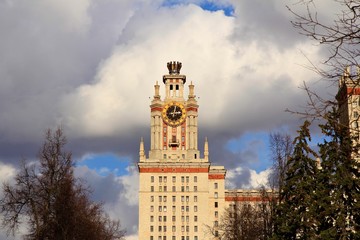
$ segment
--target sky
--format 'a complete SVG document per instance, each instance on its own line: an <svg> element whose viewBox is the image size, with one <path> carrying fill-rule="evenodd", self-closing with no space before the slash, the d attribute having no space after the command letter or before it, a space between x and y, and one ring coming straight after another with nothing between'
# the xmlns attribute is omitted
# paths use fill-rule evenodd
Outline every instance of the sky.
<svg viewBox="0 0 360 240"><path fill-rule="evenodd" d="M44 138L45 129L62 126L68 139L67 149L71 150L76 163L75 176L84 178L93 190L93 200L104 202L104 207L111 217L120 219L128 234L128 239L137 239L138 181L137 163L140 137L144 137L146 151L149 147L150 111L149 107L156 81L162 82L162 76L167 73L166 63L170 61L182 61L181 74L187 75L187 83L193 82L199 105L199 148L202 152L205 136L209 140L210 162L223 165L227 168L227 187L232 188L255 188L267 179L271 162L269 151L269 133L280 132L293 136L302 121L298 115L287 113L285 109L300 110L306 106L307 98L301 87L305 82L322 96L335 96L336 86L320 79L318 75L306 67L311 63L319 64L328 53L321 46L301 35L290 25L293 18L286 5L297 11L305 9L297 0L78 0L35 0L31 1L11 0L1 0L0 5L0 135L0 181L11 181L17 172L21 158L34 161ZM317 9L327 9L325 14L319 13L319 19L332 19L339 8L335 4L326 0L317 0ZM0 231L0 239L6 239L5 233ZM161 94L165 90L161 84Z"/></svg>

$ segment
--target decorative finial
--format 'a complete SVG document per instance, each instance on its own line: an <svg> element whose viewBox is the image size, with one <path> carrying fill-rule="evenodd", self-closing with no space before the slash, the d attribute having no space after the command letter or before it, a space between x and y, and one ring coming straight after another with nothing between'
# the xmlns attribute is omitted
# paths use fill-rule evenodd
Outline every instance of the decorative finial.
<svg viewBox="0 0 360 240"><path fill-rule="evenodd" d="M167 63L167 67L169 71L169 74L173 75L174 74L180 74L180 70L182 66L182 63L181 62L177 62L173 61L174 62L169 62Z"/></svg>
<svg viewBox="0 0 360 240"><path fill-rule="evenodd" d="M204 152L204 159L207 160L209 159L209 150L208 141L207 137L205 137Z"/></svg>

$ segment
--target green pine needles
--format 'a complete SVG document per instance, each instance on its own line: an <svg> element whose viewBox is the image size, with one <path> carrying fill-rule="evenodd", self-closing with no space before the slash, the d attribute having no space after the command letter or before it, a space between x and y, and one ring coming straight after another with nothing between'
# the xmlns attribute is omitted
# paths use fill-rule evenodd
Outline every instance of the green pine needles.
<svg viewBox="0 0 360 240"><path fill-rule="evenodd" d="M338 109L334 108L326 115L326 124L319 125L324 137L323 143L319 144L319 153L314 152L309 145L311 138L309 128L311 122L305 121L298 132L298 136L294 140L294 150L287 162L287 168L283 188L279 190L279 204L275 207L274 232L273 239L360 239L360 166L359 157L358 135L350 134L349 128L339 123Z"/></svg>

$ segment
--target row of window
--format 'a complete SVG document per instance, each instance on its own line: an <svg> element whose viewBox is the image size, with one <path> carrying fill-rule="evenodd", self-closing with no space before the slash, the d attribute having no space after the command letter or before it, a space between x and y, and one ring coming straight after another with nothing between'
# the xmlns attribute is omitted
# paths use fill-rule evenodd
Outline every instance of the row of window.
<svg viewBox="0 0 360 240"><path fill-rule="evenodd" d="M158 206L158 211L160 212L164 211L162 212L167 212L167 206ZM190 211L190 207L188 206L181 206L181 211L184 212L188 212ZM197 212L198 211L198 207L196 206L193 207L194 212ZM150 211L153 212L154 212L154 206L150 206ZM176 206L172 206L172 211L175 212L176 210Z"/></svg>
<svg viewBox="0 0 360 240"><path fill-rule="evenodd" d="M158 232L167 232L167 226L158 226ZM190 226L181 226L181 232L190 232ZM150 232L154 232L154 226L150 226ZM176 232L176 226L172 226L172 232ZM198 232L198 226L194 226L194 232Z"/></svg>
<svg viewBox="0 0 360 240"><path fill-rule="evenodd" d="M181 176L181 182L184 183L186 181L188 184L190 180L190 177L188 176ZM160 176L159 175L158 180L160 183L162 182L165 182L166 184L167 180L167 176ZM154 183L155 181L155 176L151 176L151 182ZM172 176L172 182L176 182L176 176ZM197 176L194 176L193 179L194 182L197 182Z"/></svg>
<svg viewBox="0 0 360 240"><path fill-rule="evenodd" d="M160 202L167 202L167 196L158 196L159 203ZM181 202L189 202L190 198L190 196L181 196ZM193 196L193 201L196 202L198 201L198 197L197 196ZM150 201L153 202L154 202L155 197L154 196L150 196ZM176 202L176 196L172 196L172 202Z"/></svg>
<svg viewBox="0 0 360 240"><path fill-rule="evenodd" d="M190 191L190 187L188 186L181 186L180 190L182 191L180 192L188 192ZM158 191L161 192L167 192L167 186L159 186ZM151 186L150 189L151 192L154 192L155 191L155 187L153 186ZM172 192L176 192L176 186L172 186ZM194 192L197 192L198 191L197 186L194 186L193 189Z"/></svg>
<svg viewBox="0 0 360 240"><path fill-rule="evenodd" d="M167 216L159 216L158 219L159 222L167 222ZM189 222L190 218L189 216L181 216L181 222ZM197 222L198 221L198 217L199 216L195 215L193 220L195 221L193 222ZM154 216L150 216L150 222L154 222ZM176 216L172 216L172 222L176 222Z"/></svg>
<svg viewBox="0 0 360 240"><path fill-rule="evenodd" d="M181 236L181 240L190 240L190 237L188 236ZM167 240L166 236L158 236L158 240ZM171 240L177 240L176 236L172 236ZM155 240L154 236L150 236L150 240ZM198 236L194 236L193 240L198 240ZM178 239L180 240L179 237Z"/></svg>

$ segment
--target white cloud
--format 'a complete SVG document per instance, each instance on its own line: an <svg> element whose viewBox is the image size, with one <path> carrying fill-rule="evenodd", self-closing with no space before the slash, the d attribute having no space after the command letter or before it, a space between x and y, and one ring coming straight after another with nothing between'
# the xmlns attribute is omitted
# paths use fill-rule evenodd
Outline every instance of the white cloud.
<svg viewBox="0 0 360 240"><path fill-rule="evenodd" d="M6 182L11 181L14 177L17 171L15 167L11 165L0 162L0 182Z"/></svg>
<svg viewBox="0 0 360 240"><path fill-rule="evenodd" d="M269 174L271 173L271 169L267 169L258 173L255 170L242 168L243 167L235 167L237 168L227 170L226 179L226 188L229 189L243 188L246 189L258 189L263 186L268 187L268 182ZM240 185L239 183L239 178L243 178L242 174L243 175L247 175L246 180L248 181L242 181Z"/></svg>
<svg viewBox="0 0 360 240"><path fill-rule="evenodd" d="M90 169L85 166L81 166L75 168L75 175L80 178L85 180L91 187L93 191L92 198L96 201L104 203L104 209L112 219L120 219L122 227L126 229L129 235L137 233L138 215L133 213L138 211L138 174L136 169L132 167L128 167L128 174L123 176L117 177L113 175L104 176L100 175L95 171Z"/></svg>

